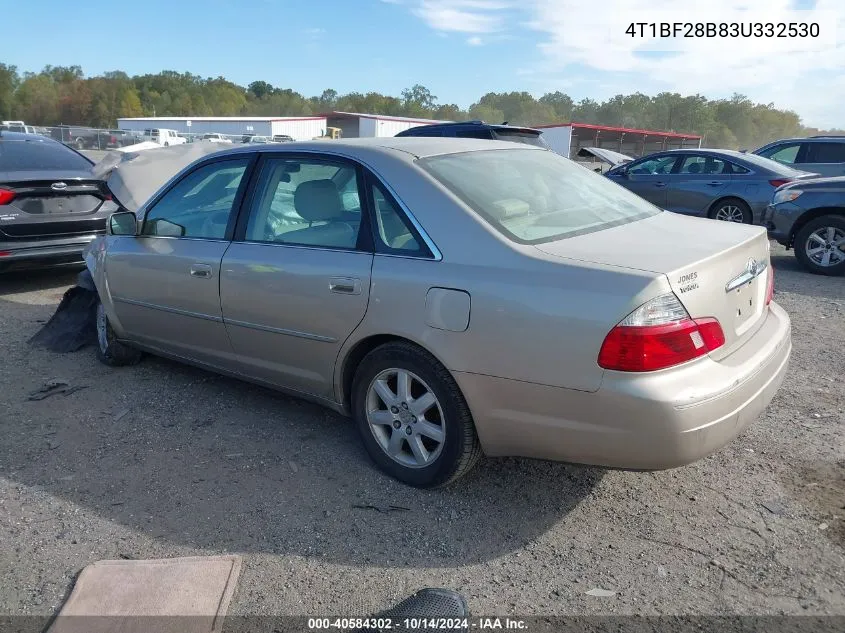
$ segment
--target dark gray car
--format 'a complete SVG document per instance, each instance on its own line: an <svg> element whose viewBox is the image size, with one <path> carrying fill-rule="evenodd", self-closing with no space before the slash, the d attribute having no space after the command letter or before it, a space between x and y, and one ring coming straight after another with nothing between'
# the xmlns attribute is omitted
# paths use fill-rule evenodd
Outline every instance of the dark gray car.
<svg viewBox="0 0 845 633"><path fill-rule="evenodd" d="M775 190L788 182L814 177L818 175L800 171L759 156L728 150L695 149L658 152L610 170L606 176L661 208L678 213L734 222L761 224L764 213Z"/></svg>
<svg viewBox="0 0 845 633"><path fill-rule="evenodd" d="M845 175L845 137L841 136L814 136L816 137L784 139L770 143L754 151L755 155L766 157L793 168L817 173L823 176L832 177Z"/></svg>
<svg viewBox="0 0 845 633"><path fill-rule="evenodd" d="M765 216L765 223L771 238L788 248L794 248L796 258L810 272L831 276L845 274L845 177L806 180L787 185L777 190Z"/></svg>
<svg viewBox="0 0 845 633"><path fill-rule="evenodd" d="M82 262L82 250L97 236L105 232L106 218L117 209L104 182L91 174L92 162L74 150L58 142L39 135L0 131L0 271L46 265L57 265Z"/></svg>

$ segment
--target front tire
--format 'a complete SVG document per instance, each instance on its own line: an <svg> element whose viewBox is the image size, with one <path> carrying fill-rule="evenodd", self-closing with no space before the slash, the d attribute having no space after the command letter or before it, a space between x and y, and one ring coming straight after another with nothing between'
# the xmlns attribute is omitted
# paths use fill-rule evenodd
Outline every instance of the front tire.
<svg viewBox="0 0 845 633"><path fill-rule="evenodd" d="M103 363L110 366L125 366L137 364L141 360L142 352L127 346L117 340L104 309L102 302L98 300L96 311L97 351L97 357Z"/></svg>
<svg viewBox="0 0 845 633"><path fill-rule="evenodd" d="M795 255L800 264L811 273L829 276L836 276L845 274L845 216L827 215L812 220L807 223L797 232L794 243Z"/></svg>
<svg viewBox="0 0 845 633"><path fill-rule="evenodd" d="M366 450L381 469L398 480L415 487L430 488L444 486L460 478L474 466L481 456L481 449L470 410L454 378L432 355L410 343L396 342L383 345L370 352L361 362L356 371L352 387L352 411Z"/></svg>
<svg viewBox="0 0 845 633"><path fill-rule="evenodd" d="M747 203L737 198L726 198L717 202L712 206L708 216L712 219L737 223L752 224L753 220L753 215L751 210Z"/></svg>

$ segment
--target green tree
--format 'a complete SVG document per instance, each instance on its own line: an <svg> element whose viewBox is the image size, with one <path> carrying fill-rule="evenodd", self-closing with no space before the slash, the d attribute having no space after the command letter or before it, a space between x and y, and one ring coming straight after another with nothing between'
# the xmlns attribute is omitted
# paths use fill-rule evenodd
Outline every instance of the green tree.
<svg viewBox="0 0 845 633"><path fill-rule="evenodd" d="M15 114L15 93L20 83L20 79L16 67L0 63L0 117L7 120L12 118Z"/></svg>

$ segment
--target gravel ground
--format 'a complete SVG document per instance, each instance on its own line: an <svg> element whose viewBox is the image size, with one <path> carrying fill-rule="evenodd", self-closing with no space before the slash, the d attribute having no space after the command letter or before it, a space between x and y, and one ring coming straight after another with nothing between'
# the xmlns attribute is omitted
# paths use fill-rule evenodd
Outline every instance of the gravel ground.
<svg viewBox="0 0 845 633"><path fill-rule="evenodd" d="M381 609L424 586L447 586L465 593L474 613L487 615L582 614L845 614L845 344L845 279L812 276L799 270L792 255L775 246L777 299L793 317L794 352L789 376L765 415L730 446L692 466L658 473L629 473L518 459L487 460L454 488L429 492L404 487L374 470L348 421L330 411L252 386L150 356L133 368L111 369L98 363L91 348L66 356L28 348L25 341L51 314L75 273L32 273L5 277L0 288L0 412L0 614L52 614L61 604L76 574L92 561L122 557L147 558L226 553L243 553L244 566L230 614L360 615ZM33 403L26 395L53 377L88 388ZM388 513L352 507L367 504L409 508ZM594 587L616 592L607 598L585 595Z"/></svg>

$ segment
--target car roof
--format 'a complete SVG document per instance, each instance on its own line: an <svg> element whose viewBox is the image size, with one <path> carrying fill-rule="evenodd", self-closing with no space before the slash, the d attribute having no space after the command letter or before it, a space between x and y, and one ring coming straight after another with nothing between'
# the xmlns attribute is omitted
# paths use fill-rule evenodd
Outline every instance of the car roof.
<svg viewBox="0 0 845 633"><path fill-rule="evenodd" d="M0 140L9 141L25 141L34 142L57 143L58 142L50 138L41 135L18 132L13 132L5 130L0 130Z"/></svg>
<svg viewBox="0 0 845 633"><path fill-rule="evenodd" d="M673 154L692 153L716 156L725 155L737 158L741 158L746 154L740 151L725 149L688 148L684 148L682 149L673 149L656 152L658 154Z"/></svg>
<svg viewBox="0 0 845 633"><path fill-rule="evenodd" d="M464 121L443 123L423 124L413 127L408 130L425 129L425 130L434 129L445 129L469 127L474 127L492 129L499 129L520 131L541 134L541 131L530 127L510 125L506 123L500 124L494 124L479 120L471 120L469 121Z"/></svg>
<svg viewBox="0 0 845 633"><path fill-rule="evenodd" d="M394 154L396 152L402 152L417 158L425 158L434 156L484 150L508 150L549 151L544 148L528 145L515 144L511 142L468 138L410 136L406 137L358 138L330 140L298 141L286 144L283 148L262 149L262 151L289 152L302 151L322 151L330 153L339 153L338 149L353 153L358 149ZM222 151L221 153L236 153L244 151L255 151L254 148L233 147Z"/></svg>

